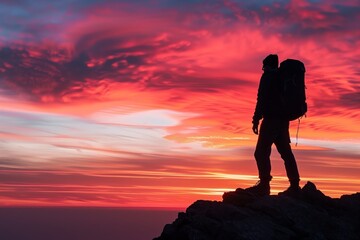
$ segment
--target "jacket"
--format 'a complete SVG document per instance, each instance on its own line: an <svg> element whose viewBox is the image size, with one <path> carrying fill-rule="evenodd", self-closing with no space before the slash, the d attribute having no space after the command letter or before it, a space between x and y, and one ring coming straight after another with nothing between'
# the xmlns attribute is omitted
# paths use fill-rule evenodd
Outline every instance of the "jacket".
<svg viewBox="0 0 360 240"><path fill-rule="evenodd" d="M279 73L278 69L266 69L262 75L260 81L257 97L257 101L254 113L253 119L253 123L257 123L263 118L274 118L285 119L282 101L281 98L281 83L279 79Z"/></svg>

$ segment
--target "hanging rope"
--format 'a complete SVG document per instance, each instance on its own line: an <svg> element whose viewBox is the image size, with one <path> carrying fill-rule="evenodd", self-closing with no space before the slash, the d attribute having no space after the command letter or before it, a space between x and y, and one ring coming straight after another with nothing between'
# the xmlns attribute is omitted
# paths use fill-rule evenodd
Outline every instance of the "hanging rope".
<svg viewBox="0 0 360 240"><path fill-rule="evenodd" d="M298 144L298 138L300 125L301 119L303 117L299 117L301 118L298 118L298 123L296 135L296 142L295 146L299 145Z"/></svg>

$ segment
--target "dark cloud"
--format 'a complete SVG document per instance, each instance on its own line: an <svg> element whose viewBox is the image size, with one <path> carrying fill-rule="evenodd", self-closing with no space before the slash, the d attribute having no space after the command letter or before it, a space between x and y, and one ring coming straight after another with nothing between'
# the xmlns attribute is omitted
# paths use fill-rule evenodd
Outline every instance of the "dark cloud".
<svg viewBox="0 0 360 240"><path fill-rule="evenodd" d="M232 78L210 77L197 77L182 75L174 74L166 72L159 72L154 75L147 83L147 87L156 89L161 90L167 90L177 88L184 88L184 89L196 92L214 92L223 90L228 89L232 89L241 85L252 85L249 81Z"/></svg>
<svg viewBox="0 0 360 240"><path fill-rule="evenodd" d="M47 49L41 50L41 55L32 56L31 49L21 49L7 47L0 49L0 64L1 74L0 72L1 87L6 90L9 95L15 93L24 94L34 101L41 101L42 97L47 96L51 96L56 99L60 99L65 95L77 92L81 92L88 87L96 87L96 83L92 82L93 86L87 86L87 80L100 80L106 78L110 78L116 81L133 81L130 70L123 74L119 74L120 69L127 69L128 65L139 66L144 62L140 56L122 56L104 60L103 63L93 67L89 67L90 57L84 52L76 56L72 56L69 60L57 61L53 59L48 53L52 49ZM115 67L116 62L120 63ZM61 51L57 54L62 55Z"/></svg>
<svg viewBox="0 0 360 240"><path fill-rule="evenodd" d="M328 34L335 36L342 33L357 34L355 31L357 23L355 19L359 20L360 12L360 6L350 6L347 2L341 3L338 2L334 3L322 1L306 1L302 2L298 1L224 1L223 9L227 9L223 13L225 17L232 19L237 19L243 23L245 22L270 34L282 35L288 38L300 38L320 36L328 37Z"/></svg>
<svg viewBox="0 0 360 240"><path fill-rule="evenodd" d="M1 157L0 160L0 171L5 170L7 170L7 168L12 169L10 168L27 167L32 165L29 162L20 160L21 159L14 159Z"/></svg>
<svg viewBox="0 0 360 240"><path fill-rule="evenodd" d="M165 70L167 62L156 60L157 54L166 54L175 55L192 49L190 44L181 44L177 38L164 41L151 40L154 36L146 36L141 42L138 36L113 36L105 37L95 31L81 37L75 45L74 54L70 55L65 49L32 48L28 46L4 47L0 50L0 86L7 91L9 95L19 94L26 95L31 101L49 101L49 96L56 101L61 101L62 97L74 94L81 94L88 88L95 87L101 80L105 79L117 82L126 82L141 83L143 87L162 90L177 88L187 89L191 91L209 92L245 84L247 83L238 79L211 77L192 77L178 72L185 73L190 67L178 66L176 71ZM133 41L134 45L125 47L125 41ZM195 63L190 63L191 67L197 67ZM31 53L36 50L36 54Z"/></svg>
<svg viewBox="0 0 360 240"><path fill-rule="evenodd" d="M56 40L59 36L62 30L63 24L77 20L81 16L81 12L76 10L80 9L80 5L74 5L74 1L50 1L52 2L41 0L34 1L22 0L16 0L14 1L1 1L0 6L0 38L3 38L4 42L20 41L41 41L44 39L51 39ZM76 14L70 14L70 10L75 10Z"/></svg>
<svg viewBox="0 0 360 240"><path fill-rule="evenodd" d="M0 74L1 84L2 88L18 93L25 94L33 100L38 101L43 95L58 95L66 88L70 87L72 78L73 79L83 80L86 71L82 58L74 59L68 63L61 63L53 61L47 56L46 51L42 52L42 56L32 56L29 50L5 47L0 50L0 66L2 70Z"/></svg>
<svg viewBox="0 0 360 240"><path fill-rule="evenodd" d="M340 101L339 103L343 106L347 108L360 110L360 91L357 92L354 92L341 95L340 97Z"/></svg>
<svg viewBox="0 0 360 240"><path fill-rule="evenodd" d="M240 22L259 27L264 31L286 34L288 36L299 36L303 37L338 32L349 32L356 29L359 18L360 6L345 1L341 2L331 1L299 1L293 0L263 1L213 0L215 1L195 0L180 1L174 0L146 1L118 1L114 0L102 1L98 0L84 1L53 1L37 0L35 5L34 1L19 0L15 1L3 1L0 5L4 12L0 16L3 33L11 33L18 37L22 34L32 35L39 39L45 36L51 37L47 32L55 34L64 23L70 24L74 21L84 18L87 13L88 9L97 8L103 6L110 6L114 9L125 9L134 13L134 15L143 13L143 8L160 15L165 11L178 12L178 21L191 21L192 27L202 28L211 22L224 23L219 29L228 27Z"/></svg>
<svg viewBox="0 0 360 240"><path fill-rule="evenodd" d="M116 11L139 8L134 14L134 18L129 19L129 24L138 21L129 28L139 27L139 31L128 31L116 25L110 26L98 24L95 20L90 20L86 28L77 29L77 37L73 41L74 48L71 53L59 44L55 47L44 46L35 39L52 38L60 35L56 31L66 31L66 28L71 28L71 21L80 22L91 18L89 11L92 7L115 3L117 1L108 1L104 3L97 1L61 1L61 3L47 4L43 1L37 1L45 5L26 8L31 2L22 0L19 5L3 3L5 9L13 9L12 13L0 18L10 17L1 24L5 29L2 35L9 31L20 33L17 45L11 43L12 38L6 39L11 42L0 49L0 86L8 96L20 94L33 101L60 101L65 96L76 95L80 97L89 88L96 88L102 79L118 82L129 82L140 84L145 88L165 90L176 88L188 89L192 91L211 92L249 83L240 79L193 76L186 72L200 67L190 59L187 66L177 66L177 71L169 70L175 64L168 64L166 58L158 59L158 54L169 54L168 58L177 59L177 54L190 51L201 44L201 37L192 35L192 31L206 29L216 35L221 35L229 31L234 31L233 26L239 23L257 28L266 33L300 40L304 37L325 36L330 33L334 36L342 36L349 32L344 41L351 41L353 35L358 33L355 19L359 18L360 7L338 3L336 4L317 2L301 5L294 1L201 1L158 1L151 6L152 16L156 15L158 22L169 22L158 28L153 23L147 25L148 18L143 16L144 11L140 5L127 1L122 1L127 7L121 10L117 4L109 18L114 18ZM76 17L64 17L70 7L77 12ZM172 17L160 14L160 10L165 9L174 13ZM170 36L163 39L155 39L163 32L167 32ZM23 40L34 35L30 44L25 44ZM344 95L341 101L349 101L349 96ZM187 44L181 44L182 40L186 40ZM46 26L47 22L55 26ZM150 27L153 31L146 30ZM113 21L121 21L121 18Z"/></svg>

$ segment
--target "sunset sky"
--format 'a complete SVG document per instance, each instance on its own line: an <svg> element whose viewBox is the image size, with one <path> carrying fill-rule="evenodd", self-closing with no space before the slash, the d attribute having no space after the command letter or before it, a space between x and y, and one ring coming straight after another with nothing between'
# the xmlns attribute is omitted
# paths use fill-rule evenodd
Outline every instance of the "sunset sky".
<svg viewBox="0 0 360 240"><path fill-rule="evenodd" d="M42 0L3 0L0 6L0 206L103 206L184 208L198 199L221 200L222 192L252 185L257 181L257 170L253 154L257 138L252 132L251 123L263 58L272 53L278 54L281 61L291 57L303 61L306 67L307 100L310 109L300 125L298 146L294 146L297 122L291 122L290 131L301 177L301 186L311 180L327 195L335 197L360 191L360 4L358 0L265 0L251 1L229 0L139 0L135 1L71 0L54 1ZM274 147L272 157L272 195L286 189L288 184L282 160Z"/></svg>

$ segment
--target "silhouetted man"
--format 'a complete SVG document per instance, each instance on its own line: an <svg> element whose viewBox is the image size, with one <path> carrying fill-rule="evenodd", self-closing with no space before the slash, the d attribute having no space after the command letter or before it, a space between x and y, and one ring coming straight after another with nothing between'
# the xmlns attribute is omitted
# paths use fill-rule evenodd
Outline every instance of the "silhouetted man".
<svg viewBox="0 0 360 240"><path fill-rule="evenodd" d="M258 169L260 181L255 186L245 189L247 192L261 196L270 194L271 168L270 157L272 144L276 144L275 145L283 160L284 160L287 176L290 182L290 187L283 193L294 193L300 190L299 183L300 179L296 162L290 146L289 121L284 115L281 99L281 83L279 78L278 65L279 63L277 55L268 55L263 61L263 73L260 81L257 98L257 102L253 118L253 125L252 129L255 134L259 134L255 152L254 154ZM263 118L260 129L260 132L258 132L259 121Z"/></svg>

